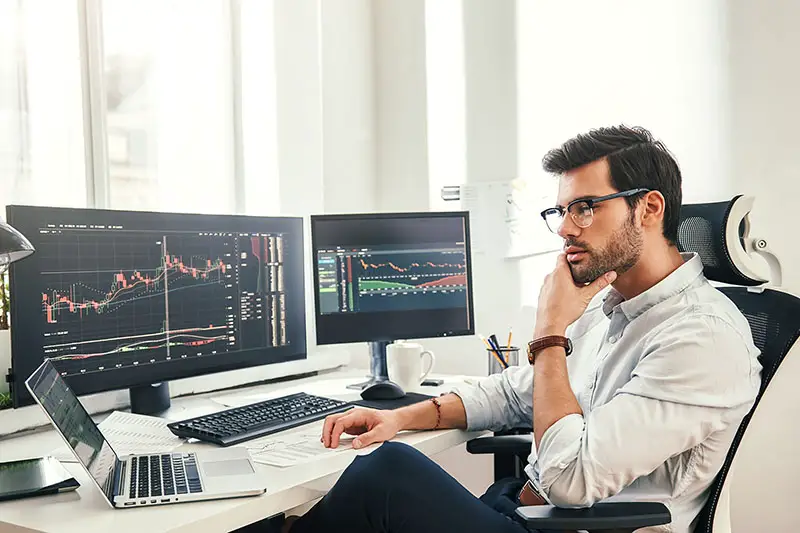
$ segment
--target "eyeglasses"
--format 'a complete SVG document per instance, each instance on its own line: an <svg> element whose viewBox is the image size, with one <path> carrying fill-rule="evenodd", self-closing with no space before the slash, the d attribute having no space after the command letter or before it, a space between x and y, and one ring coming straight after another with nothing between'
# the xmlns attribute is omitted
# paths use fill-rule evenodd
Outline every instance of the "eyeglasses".
<svg viewBox="0 0 800 533"><path fill-rule="evenodd" d="M563 223L565 213L568 212L576 225L581 228L587 228L593 223L593 207L597 204L611 199L629 197L648 192L650 192L650 189L644 188L637 188L599 197L588 199L579 199L569 203L566 208L558 206L546 209L540 213L551 232L557 233Z"/></svg>

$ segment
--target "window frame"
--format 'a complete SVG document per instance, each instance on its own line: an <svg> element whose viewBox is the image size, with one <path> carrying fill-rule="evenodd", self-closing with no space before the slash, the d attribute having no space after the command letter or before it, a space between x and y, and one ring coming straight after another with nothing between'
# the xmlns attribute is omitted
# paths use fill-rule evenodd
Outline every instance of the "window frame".
<svg viewBox="0 0 800 533"><path fill-rule="evenodd" d="M81 77L83 104L83 121L86 177L86 207L100 209L111 209L110 192L111 187L109 167L107 109L105 96L106 90L104 71L103 22L103 0L78 0ZM244 214L246 209L246 192L244 170L244 151L242 117L241 0L231 0L226 3L228 34L230 39L232 98L231 114L232 126L232 195L235 214Z"/></svg>

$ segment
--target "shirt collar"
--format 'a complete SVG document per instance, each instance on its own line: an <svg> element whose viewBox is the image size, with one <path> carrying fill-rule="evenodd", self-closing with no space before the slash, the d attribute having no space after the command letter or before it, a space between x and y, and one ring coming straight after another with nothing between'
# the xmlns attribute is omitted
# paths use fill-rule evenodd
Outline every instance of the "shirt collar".
<svg viewBox="0 0 800 533"><path fill-rule="evenodd" d="M611 286L603 301L603 312L609 318L617 306L630 322L653 306L683 291L688 287L702 274L703 266L701 259L696 253L681 253L684 263L665 278L644 292L626 301L620 293Z"/></svg>

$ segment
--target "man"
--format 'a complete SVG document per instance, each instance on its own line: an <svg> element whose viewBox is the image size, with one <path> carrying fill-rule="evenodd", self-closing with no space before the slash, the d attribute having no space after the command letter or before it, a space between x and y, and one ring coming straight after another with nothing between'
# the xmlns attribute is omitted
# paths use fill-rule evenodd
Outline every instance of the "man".
<svg viewBox="0 0 800 533"><path fill-rule="evenodd" d="M495 485L479 500L427 458L409 447L389 442L353 462L330 492L304 516L284 526L290 532L446 532L519 533L526 530L513 516L516 505L546 502L565 507L585 507L614 496L624 500L662 501L672 511L671 525L641 531L688 533L708 494L708 488L721 467L740 422L752 406L760 384L760 367L747 322L735 306L705 280L699 256L679 253L676 247L682 176L672 155L644 129L620 126L594 130L571 139L544 157L543 169L559 177L558 205L541 213L550 229L564 238L564 251L542 285L530 348L532 364L509 369L436 399L390 412L359 409L330 416L323 425L323 445L335 448L343 432L356 435L354 448L392 439L398 431L439 428L500 429L533 424L534 444L526 471L528 483Z"/></svg>

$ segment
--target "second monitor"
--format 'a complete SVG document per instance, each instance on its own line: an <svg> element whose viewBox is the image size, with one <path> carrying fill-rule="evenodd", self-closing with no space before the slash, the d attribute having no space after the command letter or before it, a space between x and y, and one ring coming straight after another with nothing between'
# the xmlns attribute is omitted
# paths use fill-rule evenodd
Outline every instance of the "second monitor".
<svg viewBox="0 0 800 533"><path fill-rule="evenodd" d="M371 379L354 387L361 388L373 382L388 379L386 364L386 345L396 340L474 334L474 320L470 257L469 218L467 212L427 212L423 213L393 213L311 216L311 227L313 254L317 344L369 342L371 351Z"/></svg>

